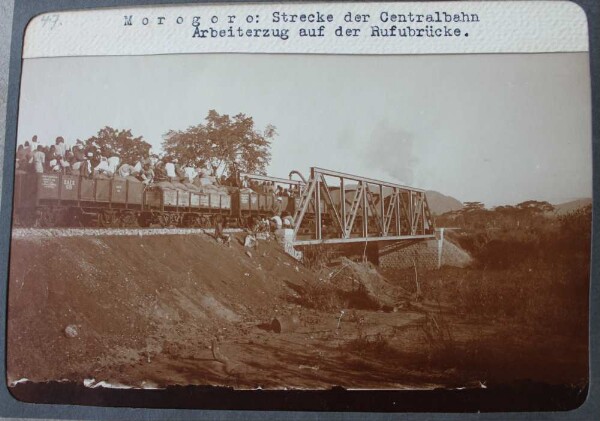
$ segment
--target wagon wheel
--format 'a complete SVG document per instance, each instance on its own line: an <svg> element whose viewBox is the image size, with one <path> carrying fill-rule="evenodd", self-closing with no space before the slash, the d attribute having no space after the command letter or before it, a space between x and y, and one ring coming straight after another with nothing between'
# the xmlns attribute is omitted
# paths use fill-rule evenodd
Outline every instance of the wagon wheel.
<svg viewBox="0 0 600 421"><path fill-rule="evenodd" d="M170 223L170 217L168 213L161 212L157 214L158 223L163 227L168 227Z"/></svg>
<svg viewBox="0 0 600 421"><path fill-rule="evenodd" d="M175 213L171 213L169 216L169 225L174 226L175 226L179 225L180 219L180 214Z"/></svg>
<svg viewBox="0 0 600 421"><path fill-rule="evenodd" d="M75 208L70 208L62 210L60 214L60 217L65 226L72 227L81 227L85 226L85 217L81 209L73 207Z"/></svg>
<svg viewBox="0 0 600 421"><path fill-rule="evenodd" d="M115 210L105 210L101 212L100 212L98 216L99 220L99 225L103 227L114 227L118 226L119 220L119 218Z"/></svg>
<svg viewBox="0 0 600 421"><path fill-rule="evenodd" d="M189 217L188 221L188 225L191 227L202 227L202 216L197 214L193 214Z"/></svg>
<svg viewBox="0 0 600 421"><path fill-rule="evenodd" d="M41 227L48 228L56 226L58 221L58 216L56 212L52 209L42 209L38 211L37 220L37 224Z"/></svg>
<svg viewBox="0 0 600 421"><path fill-rule="evenodd" d="M121 216L121 222L124 227L132 227L137 226L137 217L134 211L125 211Z"/></svg>
<svg viewBox="0 0 600 421"><path fill-rule="evenodd" d="M139 217L138 219L138 223L140 227L146 228L149 227L152 221L152 217L146 213L142 213Z"/></svg>
<svg viewBox="0 0 600 421"><path fill-rule="evenodd" d="M189 226L194 227L200 227L201 225L201 216L196 214L195 214L193 215L192 215L189 222Z"/></svg>

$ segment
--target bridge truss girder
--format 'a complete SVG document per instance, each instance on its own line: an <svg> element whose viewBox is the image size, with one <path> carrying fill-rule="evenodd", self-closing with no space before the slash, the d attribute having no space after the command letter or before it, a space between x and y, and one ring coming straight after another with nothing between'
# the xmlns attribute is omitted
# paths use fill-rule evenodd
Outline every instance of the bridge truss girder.
<svg viewBox="0 0 600 421"><path fill-rule="evenodd" d="M294 245L332 244L375 241L393 241L435 238L434 230L425 191L401 185L320 168L312 166L309 179L303 188L299 205L294 216ZM333 228L324 235L322 222L326 219ZM327 182L326 177L339 180L339 187L333 187ZM313 229L307 235L306 230L307 225L312 225ZM334 199L335 190L339 196L338 204ZM356 185L349 188L349 182ZM347 203L349 192L351 200Z"/></svg>

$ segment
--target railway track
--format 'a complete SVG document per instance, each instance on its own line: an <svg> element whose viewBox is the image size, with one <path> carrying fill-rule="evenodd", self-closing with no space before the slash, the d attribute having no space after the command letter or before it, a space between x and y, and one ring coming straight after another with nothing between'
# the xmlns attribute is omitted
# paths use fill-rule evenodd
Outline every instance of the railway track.
<svg viewBox="0 0 600 421"><path fill-rule="evenodd" d="M104 236L143 236L166 235L175 235L214 234L214 229L210 228L14 228L12 231L12 239L23 239L44 238L67 237ZM245 231L239 228L224 229L224 233L237 233Z"/></svg>

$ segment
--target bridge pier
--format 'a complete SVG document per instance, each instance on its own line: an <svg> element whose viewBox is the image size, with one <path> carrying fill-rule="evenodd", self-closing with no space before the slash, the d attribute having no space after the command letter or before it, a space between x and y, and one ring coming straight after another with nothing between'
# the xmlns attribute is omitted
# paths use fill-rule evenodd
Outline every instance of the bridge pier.
<svg viewBox="0 0 600 421"><path fill-rule="evenodd" d="M379 247L378 243L374 242L370 242L372 243L367 243L366 252L366 259L373 264L377 266L379 266Z"/></svg>

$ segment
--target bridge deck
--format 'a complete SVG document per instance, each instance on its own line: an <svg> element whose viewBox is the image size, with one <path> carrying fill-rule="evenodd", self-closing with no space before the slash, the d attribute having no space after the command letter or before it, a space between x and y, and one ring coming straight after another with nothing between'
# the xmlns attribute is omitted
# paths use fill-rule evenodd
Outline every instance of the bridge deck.
<svg viewBox="0 0 600 421"><path fill-rule="evenodd" d="M406 235L396 236L374 237L363 237L341 238L310 239L296 239L291 243L295 246L306 246L324 244L342 244L368 242L386 242L393 241L416 240L436 239L435 234L427 234L425 235Z"/></svg>

